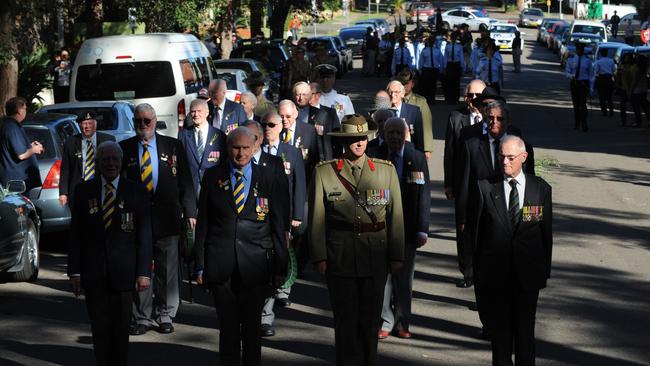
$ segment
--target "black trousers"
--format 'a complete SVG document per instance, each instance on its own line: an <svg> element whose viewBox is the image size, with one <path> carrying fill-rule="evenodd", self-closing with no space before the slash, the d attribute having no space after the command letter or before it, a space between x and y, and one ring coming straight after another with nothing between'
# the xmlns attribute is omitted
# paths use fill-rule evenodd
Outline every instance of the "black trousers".
<svg viewBox="0 0 650 366"><path fill-rule="evenodd" d="M127 366L129 335L129 328L131 316L132 292L118 292L105 287L94 289L85 289L86 306L90 318L95 357L98 366Z"/></svg>
<svg viewBox="0 0 650 366"><path fill-rule="evenodd" d="M535 362L535 338L534 333L537 302L539 290L525 290L514 284L508 287L497 289L485 289L485 303L488 308L492 350L492 365L497 366L513 366L512 355L514 350L515 360L514 364L518 366L533 366Z"/></svg>
<svg viewBox="0 0 650 366"><path fill-rule="evenodd" d="M449 62L446 67L446 76L444 85L446 102L449 104L457 104L460 94L460 80L462 75L460 62Z"/></svg>
<svg viewBox="0 0 650 366"><path fill-rule="evenodd" d="M581 127L584 129L587 129L587 100L589 92L589 86L587 81L580 81L572 80L570 84L571 94L574 111L574 128L577 129Z"/></svg>
<svg viewBox="0 0 650 366"><path fill-rule="evenodd" d="M440 79L440 70L435 68L423 68L421 74L421 78L420 87L421 93L427 100L429 104L435 104L436 95L437 89L437 84Z"/></svg>
<svg viewBox="0 0 650 366"><path fill-rule="evenodd" d="M386 279L386 273L380 276L368 277L343 277L328 275L327 281L334 318L335 332L336 357L338 366L371 366L377 364L377 347L380 316Z"/></svg>
<svg viewBox="0 0 650 366"><path fill-rule="evenodd" d="M629 98L626 91L618 88L617 93L619 96L620 102L619 106L621 117L621 125L625 125L627 121L627 108L626 108L629 101Z"/></svg>
<svg viewBox="0 0 650 366"><path fill-rule="evenodd" d="M641 112L642 108L646 115L646 119L650 122L650 109L648 103L647 96L647 92L642 93L638 93L632 94L630 98L635 117L635 124L639 125L642 123L641 116Z"/></svg>
<svg viewBox="0 0 650 366"><path fill-rule="evenodd" d="M264 300L269 293L268 286L244 287L236 271L230 281L220 285L214 285L212 288L214 295L215 306L218 317L220 333L219 340L219 350L220 366L256 366L261 365L261 342L260 335L261 317Z"/></svg>
<svg viewBox="0 0 650 366"><path fill-rule="evenodd" d="M613 115L613 91L614 87L612 77L611 75L599 75L596 81L596 84L598 92L601 111L606 116L609 109L610 114Z"/></svg>

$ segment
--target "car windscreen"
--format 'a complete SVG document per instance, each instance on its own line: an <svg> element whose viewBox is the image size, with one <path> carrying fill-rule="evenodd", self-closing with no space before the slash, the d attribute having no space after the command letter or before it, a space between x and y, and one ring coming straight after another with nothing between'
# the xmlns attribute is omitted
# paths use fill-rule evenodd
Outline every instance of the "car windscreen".
<svg viewBox="0 0 650 366"><path fill-rule="evenodd" d="M48 128L43 126L39 126L25 125L24 129L28 137L29 141L37 141L43 145L43 151L41 154L37 154L37 160L47 159L51 159L56 158L56 150L54 146L54 140L52 134Z"/></svg>
<svg viewBox="0 0 650 366"><path fill-rule="evenodd" d="M342 39L347 40L352 38L359 39L363 39L366 33L366 29L356 29L350 30L342 29L339 34Z"/></svg>
<svg viewBox="0 0 650 366"><path fill-rule="evenodd" d="M332 43L330 40L320 39L311 39L307 41L307 49L311 51L315 51L318 47L323 47L323 46L328 50L332 49Z"/></svg>
<svg viewBox="0 0 650 366"><path fill-rule="evenodd" d="M219 73L219 79L221 79L225 81L227 85L227 89L230 90L238 90L236 76L235 74L226 72L224 73Z"/></svg>
<svg viewBox="0 0 650 366"><path fill-rule="evenodd" d="M499 25L495 25L497 26L493 26L490 28L490 32L497 33L514 33L516 30L516 28L512 26L508 26L504 25L505 26Z"/></svg>
<svg viewBox="0 0 650 366"><path fill-rule="evenodd" d="M542 16L544 15L542 11L538 9L526 9L528 10L524 10L524 14L527 15Z"/></svg>
<svg viewBox="0 0 650 366"><path fill-rule="evenodd" d="M472 11L471 13L475 16L480 18L484 18L487 17L483 12L477 11Z"/></svg>
<svg viewBox="0 0 650 366"><path fill-rule="evenodd" d="M85 107L83 108L49 108L47 112L53 112L67 114L74 114L79 116L83 116L87 113L90 112L95 115L95 119L97 120L97 130L116 130L118 127L118 121L116 113L114 109L110 107L93 107L91 108Z"/></svg>
<svg viewBox="0 0 650 366"><path fill-rule="evenodd" d="M171 63L167 61L145 61L139 62L117 63L80 66L77 71L75 94L76 99L80 101L109 100L151 98L172 96L176 94L175 83Z"/></svg>
<svg viewBox="0 0 650 366"><path fill-rule="evenodd" d="M601 36L603 39L605 36L605 28L603 26L575 24L572 30L573 33L578 33L597 34Z"/></svg>
<svg viewBox="0 0 650 366"><path fill-rule="evenodd" d="M576 42L580 42L592 46L596 45L602 42L602 39L599 37L579 36L572 36L569 41L569 43L575 45Z"/></svg>

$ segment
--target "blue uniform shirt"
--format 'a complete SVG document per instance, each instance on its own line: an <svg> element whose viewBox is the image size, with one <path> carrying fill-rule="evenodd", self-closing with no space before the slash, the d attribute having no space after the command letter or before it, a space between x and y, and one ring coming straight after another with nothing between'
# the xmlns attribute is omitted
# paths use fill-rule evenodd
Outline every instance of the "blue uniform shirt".
<svg viewBox="0 0 650 366"><path fill-rule="evenodd" d="M442 69L442 61L443 57L442 53L439 48L433 47L426 47L420 55L418 65L418 70L422 70L422 68L431 68ZM432 61L432 55L433 57L433 64Z"/></svg>
<svg viewBox="0 0 650 366"><path fill-rule="evenodd" d="M602 57L594 63L594 76L609 75L614 75L616 71L616 65L612 58L606 57Z"/></svg>

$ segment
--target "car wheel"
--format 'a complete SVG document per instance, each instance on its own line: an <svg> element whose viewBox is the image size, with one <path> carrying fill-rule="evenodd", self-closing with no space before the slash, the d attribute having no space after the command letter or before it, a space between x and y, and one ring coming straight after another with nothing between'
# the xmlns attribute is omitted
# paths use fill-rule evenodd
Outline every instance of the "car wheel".
<svg viewBox="0 0 650 366"><path fill-rule="evenodd" d="M25 236L25 240L23 246L23 269L12 274L12 280L16 282L23 282L27 281L32 282L38 278L40 262L38 236L35 226L31 219L27 219L27 232Z"/></svg>

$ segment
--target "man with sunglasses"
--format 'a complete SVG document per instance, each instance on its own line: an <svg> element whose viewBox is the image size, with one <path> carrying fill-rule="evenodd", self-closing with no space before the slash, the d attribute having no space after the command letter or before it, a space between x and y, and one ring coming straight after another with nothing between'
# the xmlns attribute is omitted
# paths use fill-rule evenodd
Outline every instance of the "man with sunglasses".
<svg viewBox="0 0 650 366"><path fill-rule="evenodd" d="M457 169L459 165L458 156L461 131L464 127L482 123L482 116L478 108L474 103L475 97L482 93L485 88L485 84L480 80L473 80L465 87L464 100L466 105L462 108L451 112L448 118L445 140L444 155L444 186L445 194L448 200L453 200L457 193L458 187L458 183L455 179ZM464 252L461 231L457 230L456 240L459 269L464 276L462 280L457 283L457 287L466 288L472 286L472 280L468 277L471 274L471 259L466 259L463 255ZM470 271L465 270L470 266ZM464 274L467 272L468 276Z"/></svg>
<svg viewBox="0 0 650 366"><path fill-rule="evenodd" d="M517 128L510 125L510 111L503 98L490 88L486 88L474 101L481 107L484 123L467 126L461 130L461 144L459 148L459 156L457 176L458 184L455 200L457 230L463 235L468 215L472 214L469 206L476 194L476 181L483 179L499 179L504 175L499 160L500 142L505 136L512 135L521 136L521 131ZM464 278L474 283L474 288L479 317L483 325L482 334L485 338L489 336L490 325L486 307L482 305L483 294L478 282L473 259L475 255L473 246L465 243L462 247L465 264ZM529 159L525 167L527 173L534 175L534 163L532 146L526 145Z"/></svg>
<svg viewBox="0 0 650 366"><path fill-rule="evenodd" d="M144 103L136 106L134 114L134 125L136 129L136 136L120 142L123 152L122 168L124 177L142 183L151 195L151 205L154 246L153 252L154 272L152 287L136 294L133 312L134 323L131 329L131 335L142 335L151 329L153 319L158 325L158 331L162 333L172 333L174 329L172 321L176 314L180 300L179 293L179 270L178 243L183 220L187 220L188 227L193 228L196 222L196 207L197 201L195 191L187 161L185 149L179 140L155 133L157 119L155 111L151 105ZM155 293L155 302L151 295Z"/></svg>
<svg viewBox="0 0 650 366"><path fill-rule="evenodd" d="M476 193L471 203L467 223L467 242L475 248L476 283L483 289L483 305L487 310L491 336L492 358L494 365L512 365L513 349L515 365L535 365L535 340L534 335L536 308L540 289L545 287L551 271L553 237L552 230L552 189L542 178L525 173L522 166L527 159L526 144L518 137L510 135L503 138L497 159L504 176L478 180Z"/></svg>

